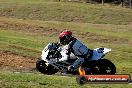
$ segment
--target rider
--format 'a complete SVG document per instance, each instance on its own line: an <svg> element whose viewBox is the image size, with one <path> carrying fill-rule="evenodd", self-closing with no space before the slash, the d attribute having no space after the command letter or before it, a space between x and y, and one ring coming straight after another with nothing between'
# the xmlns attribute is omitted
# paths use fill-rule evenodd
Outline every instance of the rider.
<svg viewBox="0 0 132 88"><path fill-rule="evenodd" d="M68 70L71 71L76 68L80 66L78 65L81 65L84 61L88 61L91 57L92 55L92 51L89 49L84 45L79 40L72 36L72 32L70 31L64 30L66 31L64 31L59 34L60 44L64 47L66 48L63 48L67 51L66 55L68 56L66 58L62 58L66 60L68 57L69 59L70 54L73 53L77 58L77 59L76 62L75 60L73 64L68 67Z"/></svg>

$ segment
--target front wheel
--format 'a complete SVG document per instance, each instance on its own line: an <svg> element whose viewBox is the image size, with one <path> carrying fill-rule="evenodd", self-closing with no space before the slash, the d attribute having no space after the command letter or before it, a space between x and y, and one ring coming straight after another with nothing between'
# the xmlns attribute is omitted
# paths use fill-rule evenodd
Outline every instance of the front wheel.
<svg viewBox="0 0 132 88"><path fill-rule="evenodd" d="M38 59L36 62L36 68L39 72L44 73L46 72L46 65L44 60Z"/></svg>
<svg viewBox="0 0 132 88"><path fill-rule="evenodd" d="M36 63L36 69L40 72L44 74L52 75L53 74L57 73L59 71L57 69L53 69L55 68L51 65L48 65L48 66L44 63L46 63L44 60L40 59L38 59Z"/></svg>

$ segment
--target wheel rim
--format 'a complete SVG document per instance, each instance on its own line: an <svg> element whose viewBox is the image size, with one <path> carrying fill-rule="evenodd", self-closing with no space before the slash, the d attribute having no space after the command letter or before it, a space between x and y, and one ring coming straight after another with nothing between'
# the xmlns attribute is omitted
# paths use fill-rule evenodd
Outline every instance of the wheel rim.
<svg viewBox="0 0 132 88"><path fill-rule="evenodd" d="M45 66L44 62L41 62L39 65L40 68L45 68Z"/></svg>
<svg viewBox="0 0 132 88"><path fill-rule="evenodd" d="M44 61L41 61L37 63L37 70L40 72L45 72L46 70L46 66Z"/></svg>
<svg viewBox="0 0 132 88"><path fill-rule="evenodd" d="M114 64L110 61L106 59L101 59L99 64L100 68L100 69L103 74L115 74L116 72L116 68ZM103 73L103 72L104 72L105 73Z"/></svg>
<svg viewBox="0 0 132 88"><path fill-rule="evenodd" d="M113 70L109 67L107 67L106 72L108 74L110 74L112 71Z"/></svg>

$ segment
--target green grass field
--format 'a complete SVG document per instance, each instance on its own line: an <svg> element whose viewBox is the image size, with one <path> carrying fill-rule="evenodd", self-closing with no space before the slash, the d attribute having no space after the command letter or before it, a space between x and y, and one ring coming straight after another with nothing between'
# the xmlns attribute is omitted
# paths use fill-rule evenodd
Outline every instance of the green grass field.
<svg viewBox="0 0 132 88"><path fill-rule="evenodd" d="M77 3L69 2L53 2L53 0L0 0L0 52L9 52L17 55L31 58L36 60L36 58L40 56L44 46L50 42L58 42L58 34L65 29L69 29L69 30L73 31L74 35L90 48L93 49L97 47L104 47L111 48L112 52L105 57L110 60L116 65L117 69L117 74L132 74L132 10L126 8L122 8L118 6L112 6L114 7L108 5L104 6L92 4ZM35 71L31 73L17 73L10 71L0 69L0 88L62 88L62 86L65 88L90 88L94 87L96 88L100 87L105 88L131 88L131 85L125 84L88 84L81 86L76 83L76 77L69 77L53 75L52 76L44 75Z"/></svg>
<svg viewBox="0 0 132 88"><path fill-rule="evenodd" d="M104 88L122 88L126 87L127 88L131 88L131 85L125 84L94 84L78 85L76 82L76 77L68 76L70 77L63 76L51 75L53 76L46 75L35 73L19 73L11 72L7 72L3 71L5 72L0 72L0 87L3 88L63 88L61 87L66 88L94 88L92 87L97 88L101 87Z"/></svg>
<svg viewBox="0 0 132 88"><path fill-rule="evenodd" d="M85 22L92 23L115 24L131 24L132 16L131 17L132 10L119 7L111 7L108 5L105 7L101 5L87 4L80 3L58 2L50 2L52 1L46 2L49 0L21 0L23 1L17 0L0 0L1 5L0 6L1 9L0 10L1 13L0 14L1 16L14 17L24 19L29 19L42 20L46 21L49 20L56 21L73 22Z"/></svg>

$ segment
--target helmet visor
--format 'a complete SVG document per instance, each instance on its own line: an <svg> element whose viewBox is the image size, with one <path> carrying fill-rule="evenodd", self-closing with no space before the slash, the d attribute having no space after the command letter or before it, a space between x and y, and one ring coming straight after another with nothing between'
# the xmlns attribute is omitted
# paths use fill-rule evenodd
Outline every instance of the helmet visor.
<svg viewBox="0 0 132 88"><path fill-rule="evenodd" d="M60 37L59 40L60 38L60 43L64 45L65 45L65 37Z"/></svg>

